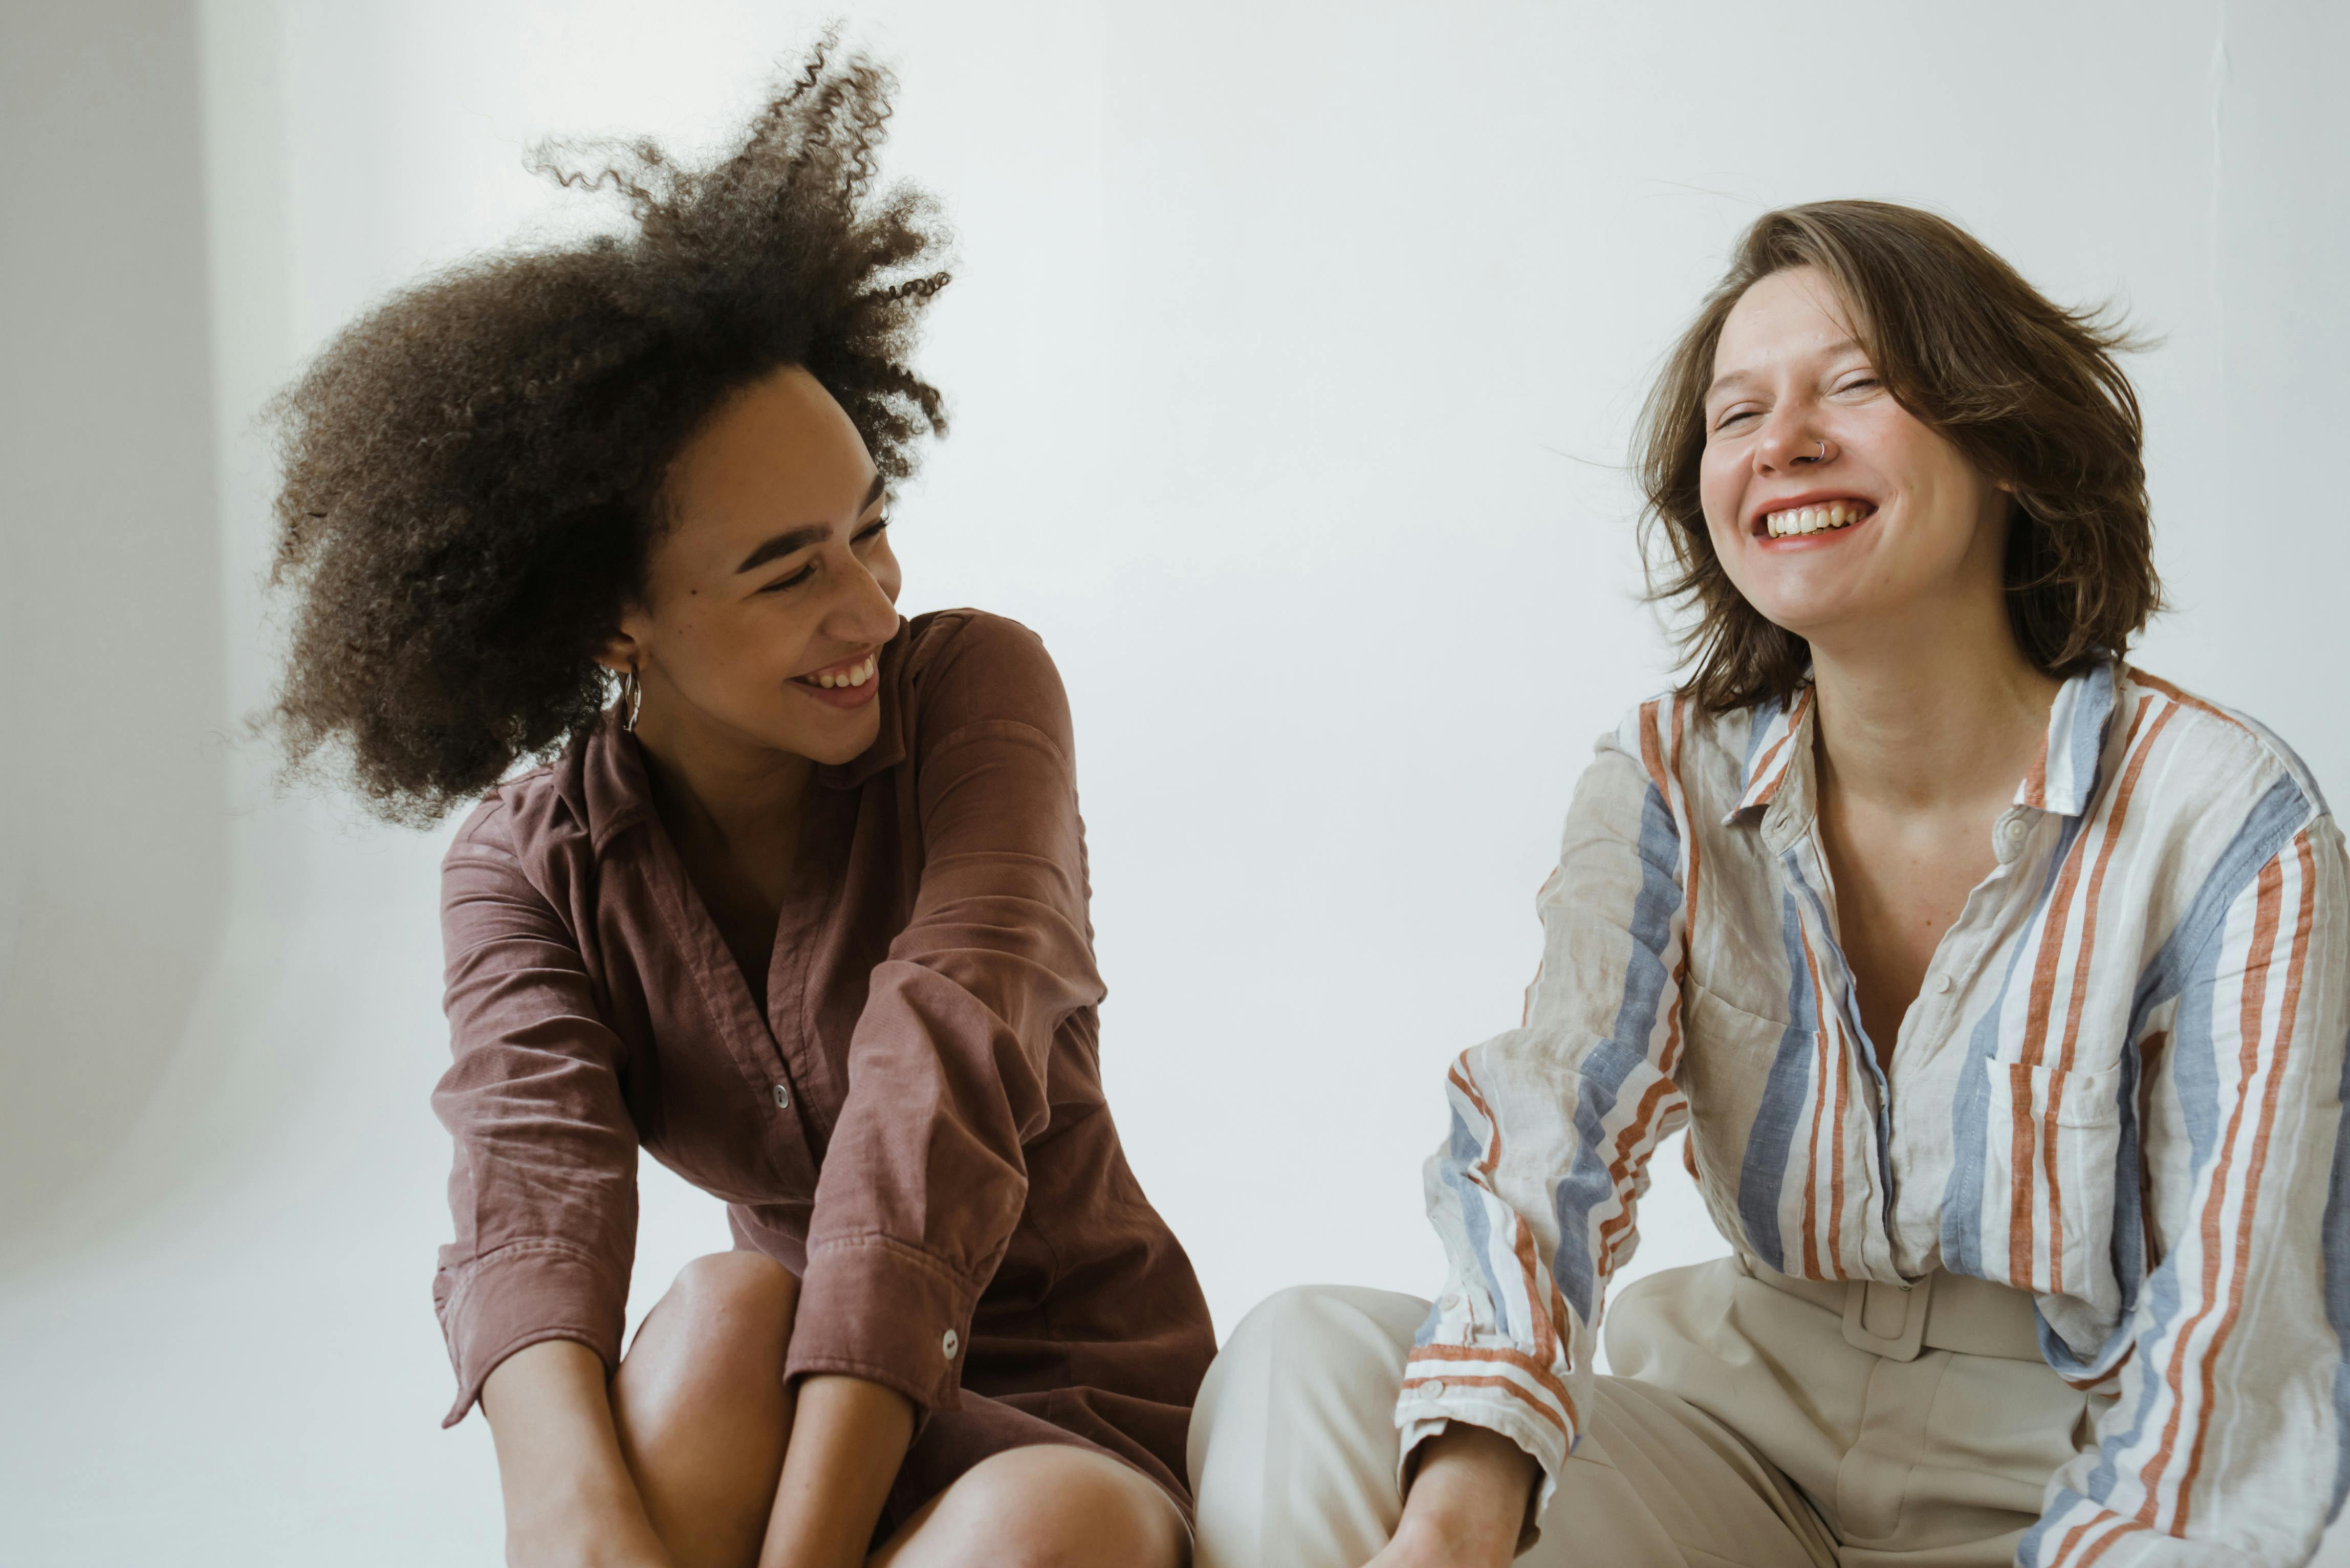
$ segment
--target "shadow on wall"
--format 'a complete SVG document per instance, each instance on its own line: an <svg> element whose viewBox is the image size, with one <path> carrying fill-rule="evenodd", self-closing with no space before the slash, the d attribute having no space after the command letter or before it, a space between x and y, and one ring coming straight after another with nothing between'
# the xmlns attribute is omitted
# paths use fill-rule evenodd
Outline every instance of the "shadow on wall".
<svg viewBox="0 0 2350 1568"><path fill-rule="evenodd" d="M8 346L0 358L0 601L8 610L0 840L0 1242L33 1229L124 1139L182 1037L227 902L224 671L196 27L192 4L107 0L71 5L8 7L0 20L0 144L11 152L10 216L0 233L0 310Z"/></svg>

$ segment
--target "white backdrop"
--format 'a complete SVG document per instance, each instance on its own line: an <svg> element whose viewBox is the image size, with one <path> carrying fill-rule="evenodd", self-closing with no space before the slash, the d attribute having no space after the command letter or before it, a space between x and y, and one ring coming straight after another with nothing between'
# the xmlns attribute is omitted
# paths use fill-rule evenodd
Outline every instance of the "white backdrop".
<svg viewBox="0 0 2350 1568"><path fill-rule="evenodd" d="M844 7L902 78L889 167L941 195L962 251L923 358L956 422L896 512L908 609L976 603L1041 631L1073 692L1105 974L1104 1068L1136 1168L1195 1260L1222 1328L1279 1285L1317 1278L1428 1291L1438 1268L1417 1195L1451 1054L1514 1020L1538 945L1531 902L1590 738L1667 678L1665 644L1638 590L1623 452L1645 379L1743 223L1773 203L1859 193L1924 203L1960 218L2060 299L2119 296L2163 344L2138 360L2163 566L2177 602L2139 661L2271 722L2339 798L2350 792L2339 587L2350 565L2334 479L2350 346L2350 183L2324 73L2350 42L2345 8L2190 2L1747 5L907 2ZM588 220L523 170L524 149L548 133L646 132L696 149L736 125L832 9L796 4L92 0L69 11L11 0L0 120L47 200L5 219L10 498L2 543L33 691L10 752L0 868L7 1095L0 1108L0 1560L30 1564L499 1563L496 1490L484 1426L435 1430L450 1386L428 1300L447 1148L424 1099L442 1064L434 836L389 832L333 802L272 792L268 754L237 728L269 693L267 452L254 412L340 322L425 266ZM688 1256L725 1244L719 1209L648 1162L637 1312ZM1668 1149L1636 1270L1721 1251ZM157 325L130 331L125 277Z"/></svg>

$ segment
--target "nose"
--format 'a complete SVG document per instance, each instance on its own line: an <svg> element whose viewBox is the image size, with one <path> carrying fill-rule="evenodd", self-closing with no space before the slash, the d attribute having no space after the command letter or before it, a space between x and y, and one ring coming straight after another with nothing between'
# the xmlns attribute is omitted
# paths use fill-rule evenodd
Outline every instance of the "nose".
<svg viewBox="0 0 2350 1568"><path fill-rule="evenodd" d="M1771 410L1753 449L1758 472L1783 473L1825 462L1828 446L1814 427L1813 410L1807 401L1783 400Z"/></svg>
<svg viewBox="0 0 2350 1568"><path fill-rule="evenodd" d="M851 551L843 551L844 566L832 579L838 586L823 622L826 633L842 641L852 643L882 643L894 635L899 621L893 597L865 563Z"/></svg>

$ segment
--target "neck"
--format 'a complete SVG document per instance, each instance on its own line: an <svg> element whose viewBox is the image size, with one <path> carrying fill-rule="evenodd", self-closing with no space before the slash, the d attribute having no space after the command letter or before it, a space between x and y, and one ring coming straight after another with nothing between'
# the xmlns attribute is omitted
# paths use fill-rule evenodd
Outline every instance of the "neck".
<svg viewBox="0 0 2350 1568"><path fill-rule="evenodd" d="M775 840L789 841L796 833L800 810L816 767L810 759L751 741L672 701L656 710L649 703L634 732L646 760L656 804L673 837L681 843L712 840L749 851Z"/></svg>
<svg viewBox="0 0 2350 1568"><path fill-rule="evenodd" d="M1823 781L1848 796L1906 811L1926 811L2010 795L2043 744L2050 706L2062 683L2034 668L2016 645L2001 600L1907 612L1898 628L1874 628L1874 635L1827 636L1812 641Z"/></svg>

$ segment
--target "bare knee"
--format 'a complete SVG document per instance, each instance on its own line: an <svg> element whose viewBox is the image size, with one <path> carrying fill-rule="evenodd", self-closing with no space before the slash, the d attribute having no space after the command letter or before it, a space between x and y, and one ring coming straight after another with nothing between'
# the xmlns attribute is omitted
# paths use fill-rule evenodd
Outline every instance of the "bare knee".
<svg viewBox="0 0 2350 1568"><path fill-rule="evenodd" d="M1100 1452L1056 1445L1041 1445L994 1455L959 1479L891 1563L896 1568L1179 1568L1187 1555L1188 1535L1174 1504L1160 1489L1130 1467Z"/></svg>
<svg viewBox="0 0 2350 1568"><path fill-rule="evenodd" d="M718 1330L741 1329L762 1333L779 1324L786 1329L796 1303L799 1281L779 1263L757 1252L738 1251L703 1255L690 1262L681 1270L657 1311L674 1310L700 1326Z"/></svg>
<svg viewBox="0 0 2350 1568"><path fill-rule="evenodd" d="M681 1564L748 1563L754 1555L784 1454L790 1411L783 1376L797 1281L779 1265L754 1253L709 1255L688 1264L645 1320L612 1385L615 1423L622 1451L655 1528L673 1561Z"/></svg>
<svg viewBox="0 0 2350 1568"><path fill-rule="evenodd" d="M799 1282L779 1264L757 1253L737 1251L707 1255L689 1262L647 1317L623 1362L618 1391L639 1426L675 1416L702 1415L713 1401L781 1406L782 1381Z"/></svg>

